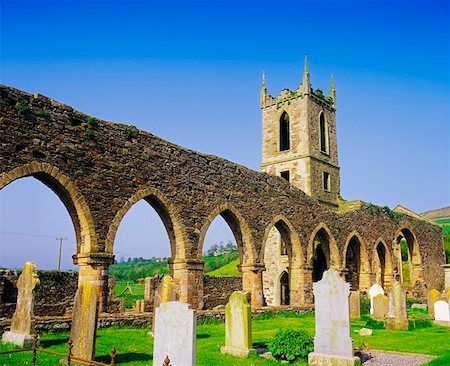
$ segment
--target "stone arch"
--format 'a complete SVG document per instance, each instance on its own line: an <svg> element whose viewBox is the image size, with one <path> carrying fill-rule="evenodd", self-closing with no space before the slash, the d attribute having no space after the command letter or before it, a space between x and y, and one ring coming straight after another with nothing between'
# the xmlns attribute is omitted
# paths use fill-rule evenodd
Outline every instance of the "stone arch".
<svg viewBox="0 0 450 366"><path fill-rule="evenodd" d="M279 305L290 305L290 287L291 277L287 271L282 271L278 277L277 284L278 291L277 292L278 301Z"/></svg>
<svg viewBox="0 0 450 366"><path fill-rule="evenodd" d="M380 284L383 288L387 288L391 285L393 276L392 253L383 238L379 237L376 241L372 253L372 264L373 272L375 279L375 283ZM380 248L383 248L384 252L384 264L380 256Z"/></svg>
<svg viewBox="0 0 450 366"><path fill-rule="evenodd" d="M308 266L313 264L312 259L313 261L314 249L314 240L318 233L322 231L326 234L329 239L330 259L329 257L330 263L330 267L337 269L340 263L340 257L338 248L335 239L330 230L326 224L322 222L316 227L310 236L309 239L307 251L307 262Z"/></svg>
<svg viewBox="0 0 450 366"><path fill-rule="evenodd" d="M271 230L274 226L280 233L282 238L291 250L288 250L289 262L293 265L303 265L304 261L304 256L299 236L297 231L289 220L285 216L281 215L277 215L270 223L266 228L264 234L261 251L259 257L261 262L264 262L264 254L267 241Z"/></svg>
<svg viewBox="0 0 450 366"><path fill-rule="evenodd" d="M410 283L414 286L418 281L423 283L423 270L419 244L417 239L411 228L406 225L402 225L397 231L395 235L394 242L395 253L397 258L398 273L403 283L402 260L400 246L400 241L403 237L407 242L408 254L408 258L410 273Z"/></svg>
<svg viewBox="0 0 450 366"><path fill-rule="evenodd" d="M238 249L241 264L248 263L256 263L258 258L251 231L246 221L236 208L231 203L225 203L218 206L212 210L204 221L200 230L197 252L197 258L202 259L202 253L205 237L208 229L213 220L219 215L221 215L232 231L235 238Z"/></svg>
<svg viewBox="0 0 450 366"><path fill-rule="evenodd" d="M182 259L186 258L187 251L186 244L186 235L183 227L181 223L180 215L177 209L162 192L155 188L151 187L147 187L139 190L127 200L120 210L116 214L112 222L109 227L105 243L107 253L113 254L114 241L119 226L124 216L134 204L143 199L153 207L161 219L166 229L169 239L173 259Z"/></svg>
<svg viewBox="0 0 450 366"><path fill-rule="evenodd" d="M289 283L287 287L289 291L289 300L291 305L301 305L305 303L305 285L304 265L304 255L298 233L292 223L284 215L276 215L266 227L264 234L259 260L263 262L266 269L263 274L263 290L266 302L272 305L280 305L280 273L287 272ZM278 245L282 245L283 241L287 248L287 258L283 256Z"/></svg>
<svg viewBox="0 0 450 366"><path fill-rule="evenodd" d="M353 230L348 236L345 243L343 254L342 268L350 269L348 270L346 278L351 284L354 290L360 289L366 292L370 287L370 279L371 267L367 251L367 247L365 242L356 230ZM353 252L359 258L352 258L357 259L358 263L348 263L349 254ZM349 267L354 265L354 271ZM356 273L354 273L356 269Z"/></svg>
<svg viewBox="0 0 450 366"><path fill-rule="evenodd" d="M77 254L84 253L98 252L98 247L94 221L88 205L84 197L73 181L58 168L50 164L34 161L30 163L20 166L0 175L0 190L9 184L18 179L31 176L43 183L53 191L60 199L68 211L74 226L77 245Z"/></svg>

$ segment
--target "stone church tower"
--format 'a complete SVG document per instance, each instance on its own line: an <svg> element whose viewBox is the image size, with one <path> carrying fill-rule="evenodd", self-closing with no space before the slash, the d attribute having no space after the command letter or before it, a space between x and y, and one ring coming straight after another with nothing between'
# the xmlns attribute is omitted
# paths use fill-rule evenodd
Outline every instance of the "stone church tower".
<svg viewBox="0 0 450 366"><path fill-rule="evenodd" d="M336 109L336 94L332 76L329 95L325 96L320 89L313 90L311 86L307 58L305 60L302 82L296 91L285 89L275 98L268 94L264 74L260 95L260 104L262 111L262 159L261 170L265 172L285 178L293 185L299 188L309 195L328 207L333 209L337 209L340 190L340 172L338 164L338 158L335 115Z"/></svg>

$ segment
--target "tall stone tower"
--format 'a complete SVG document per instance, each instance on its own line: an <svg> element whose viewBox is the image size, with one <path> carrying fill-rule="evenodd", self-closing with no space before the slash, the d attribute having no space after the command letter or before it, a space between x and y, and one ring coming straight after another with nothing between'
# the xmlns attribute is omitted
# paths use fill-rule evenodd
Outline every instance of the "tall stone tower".
<svg viewBox="0 0 450 366"><path fill-rule="evenodd" d="M336 109L336 93L334 87L334 81L332 75L329 95L325 96L320 89L312 90L307 58L305 55L305 60L302 81L297 90L282 89L280 95L275 98L268 94L264 73L260 95L260 104L262 111L262 171L285 178L292 184L330 208L337 208L340 189L340 170L338 164L338 158L335 115Z"/></svg>

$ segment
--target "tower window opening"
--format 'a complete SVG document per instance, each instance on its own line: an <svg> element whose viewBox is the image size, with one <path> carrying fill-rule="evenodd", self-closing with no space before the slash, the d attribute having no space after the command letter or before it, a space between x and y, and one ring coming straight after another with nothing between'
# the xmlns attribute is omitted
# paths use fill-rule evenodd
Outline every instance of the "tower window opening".
<svg viewBox="0 0 450 366"><path fill-rule="evenodd" d="M319 119L320 125L320 151L326 154L329 154L329 150L328 131L328 126L323 112L321 112L320 115Z"/></svg>
<svg viewBox="0 0 450 366"><path fill-rule="evenodd" d="M280 151L285 151L290 149L290 135L289 118L288 114L284 111L280 118Z"/></svg>
<svg viewBox="0 0 450 366"><path fill-rule="evenodd" d="M330 173L326 172L323 172L323 189L328 192L332 191L331 190L330 177Z"/></svg>
<svg viewBox="0 0 450 366"><path fill-rule="evenodd" d="M281 179L282 178L283 178L289 182L290 180L290 172L288 171L284 171L280 172Z"/></svg>

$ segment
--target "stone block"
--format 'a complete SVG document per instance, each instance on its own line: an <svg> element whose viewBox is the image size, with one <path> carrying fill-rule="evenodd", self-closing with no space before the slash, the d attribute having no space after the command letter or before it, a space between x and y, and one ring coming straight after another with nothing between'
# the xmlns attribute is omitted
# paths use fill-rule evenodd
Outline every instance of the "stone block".
<svg viewBox="0 0 450 366"><path fill-rule="evenodd" d="M361 301L360 291L358 290L356 291L351 291L350 294L349 302L350 310L350 318L355 319L359 319L361 315L360 305Z"/></svg>
<svg viewBox="0 0 450 366"><path fill-rule="evenodd" d="M401 282L395 281L390 290L389 295L389 305L388 318L386 324L386 329L391 330L407 330L409 325L406 308L406 292L402 287Z"/></svg>
<svg viewBox="0 0 450 366"><path fill-rule="evenodd" d="M248 302L246 294L242 292L237 291L232 294L228 303L226 306L225 327L225 346L221 348L221 352L224 353L240 357L247 357L252 350L251 310L251 307Z"/></svg>
<svg viewBox="0 0 450 366"><path fill-rule="evenodd" d="M389 301L388 296L381 294L379 294L373 298L373 315L372 313L373 318L377 319L382 320L386 319L388 316L389 305Z"/></svg>
<svg viewBox="0 0 450 366"><path fill-rule="evenodd" d="M351 366L360 365L360 359L355 356L351 357L347 357L334 355L322 354L313 352L308 355L308 364L311 366Z"/></svg>
<svg viewBox="0 0 450 366"><path fill-rule="evenodd" d="M448 302L440 300L435 302L434 307L435 321L438 322L450 322L450 307Z"/></svg>
<svg viewBox="0 0 450 366"><path fill-rule="evenodd" d="M154 339L153 360L153 365L163 365L166 356L168 356L173 366L180 365L191 366L195 365L196 359L196 312L192 309L190 305L175 301L161 303L160 307L156 308Z"/></svg>
<svg viewBox="0 0 450 366"><path fill-rule="evenodd" d="M98 298L97 291L94 285L90 283L84 283L79 286L75 296L71 330L71 338L73 342L73 356L86 360L93 360L95 356L95 345L97 324L98 312Z"/></svg>
<svg viewBox="0 0 450 366"><path fill-rule="evenodd" d="M321 281L314 283L313 287L315 300L315 325L314 352L310 359L313 365L322 365L327 363L315 363L318 362L333 362L343 362L342 365L353 364L355 363L345 363L353 361L353 343L350 334L349 295L349 286L335 269L329 269L324 273Z"/></svg>
<svg viewBox="0 0 450 366"><path fill-rule="evenodd" d="M382 287L378 284L375 284L371 286L369 290L370 304L371 304L370 309L370 313L372 316L373 312L373 298L378 295L380 294L384 295L384 291Z"/></svg>
<svg viewBox="0 0 450 366"><path fill-rule="evenodd" d="M16 333L10 331L6 331L2 336L2 343L11 343L20 347L26 348L34 346L33 345L33 336L28 334L24 334Z"/></svg>
<svg viewBox="0 0 450 366"><path fill-rule="evenodd" d="M427 299L428 313L430 317L434 318L434 304L438 301L439 301L441 297L441 293L437 290L435 289L433 289L429 291L427 295Z"/></svg>

